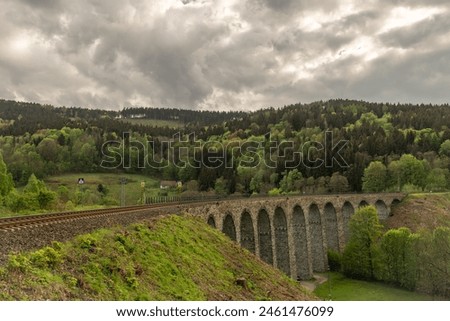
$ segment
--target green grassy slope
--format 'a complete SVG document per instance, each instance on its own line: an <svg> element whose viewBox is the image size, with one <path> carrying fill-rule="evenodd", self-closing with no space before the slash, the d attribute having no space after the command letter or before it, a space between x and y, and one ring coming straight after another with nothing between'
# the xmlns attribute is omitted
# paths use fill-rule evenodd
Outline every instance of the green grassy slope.
<svg viewBox="0 0 450 321"><path fill-rule="evenodd" d="M141 119L123 118L125 119L120 119L121 121L133 124L140 125L158 127L181 128L184 126L184 123L180 121L172 120L166 120L146 119Z"/></svg>
<svg viewBox="0 0 450 321"><path fill-rule="evenodd" d="M439 226L450 227L450 193L423 193L419 194L410 194L399 204L393 207L392 212L393 216L389 217L385 224L386 227L391 229L394 228L407 227L414 231L418 231L422 229L429 229L431 230Z"/></svg>
<svg viewBox="0 0 450 321"><path fill-rule="evenodd" d="M172 216L128 227L118 227L112 230L101 230L94 233L78 237L72 241L64 244L57 244L31 253L12 256L8 264L0 270L0 299L5 300L198 300L304 300L316 298L294 281L229 240L225 235L211 228L197 218ZM237 285L236 280L245 278L245 286Z"/></svg>

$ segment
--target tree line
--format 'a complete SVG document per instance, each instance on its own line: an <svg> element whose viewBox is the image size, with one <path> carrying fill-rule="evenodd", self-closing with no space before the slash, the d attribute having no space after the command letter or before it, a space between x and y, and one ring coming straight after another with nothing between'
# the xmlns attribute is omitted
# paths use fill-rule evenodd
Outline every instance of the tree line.
<svg viewBox="0 0 450 321"><path fill-rule="evenodd" d="M350 238L342 255L334 252L329 252L330 267L336 270L342 270L348 277L367 280L376 280L385 282L411 290L415 290L440 297L450 298L450 228L438 227L433 231L422 231L414 234L407 228L394 229L383 233L383 229L379 222L376 209L371 205L357 210L350 220Z"/></svg>
<svg viewBox="0 0 450 321"><path fill-rule="evenodd" d="M33 172L39 180L50 175L72 172L90 172L106 170L99 166L103 158L102 147L107 142L113 140L124 146L123 133L129 132L132 140L142 142L141 146L125 151L124 158L131 160L129 168L121 168L119 163L116 170L146 174L172 180L182 180L191 190L208 191L224 194L240 193L247 194L330 193L369 191L423 190L434 191L448 190L450 163L450 109L448 105L379 104L348 100L334 100L286 106L280 109L270 108L248 113L227 113L139 108L127 108L119 112L60 107L0 100L0 150L16 185L25 186ZM332 132L334 142L343 140L349 143L341 152L348 165L344 167L334 162L331 166L312 167L301 163L293 167L286 165L288 160L293 160L314 142L324 142L327 132ZM234 143L258 142L263 150L258 156L275 163L271 168L263 165L251 167L241 166L241 161L250 157L250 152L235 156L231 150L205 149L199 155L189 137L190 133L195 133L196 139L203 143L219 143L225 146ZM137 115L159 119L180 119L187 122L182 128L155 127L150 125L126 123L118 118L121 114L125 116ZM169 147L160 142L171 140L176 133L180 133L183 146L189 150L189 162L199 164L195 167L181 167L181 157L169 155ZM146 154L152 153L156 159L170 161L168 166L158 169L139 166ZM231 166L208 166L209 160L220 152L232 162ZM293 148L286 150L284 154L275 153L270 148L273 141L281 144L292 141ZM314 156L323 156L324 150Z"/></svg>

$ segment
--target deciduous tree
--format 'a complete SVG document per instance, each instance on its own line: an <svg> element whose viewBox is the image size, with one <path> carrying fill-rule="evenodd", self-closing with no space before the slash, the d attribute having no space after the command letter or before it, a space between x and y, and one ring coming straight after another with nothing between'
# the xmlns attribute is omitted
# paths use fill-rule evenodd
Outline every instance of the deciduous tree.
<svg viewBox="0 0 450 321"><path fill-rule="evenodd" d="M376 265L378 252L377 243L381 235L381 225L380 225L376 208L372 206L367 206L365 207L359 208L351 218L350 223L350 234L351 236L343 254L343 269L345 274L350 277L365 279L373 279L375 274Z"/></svg>
<svg viewBox="0 0 450 321"><path fill-rule="evenodd" d="M387 175L387 169L385 165L379 161L375 161L370 163L368 167L364 171L364 175L362 179L363 183L362 189L366 192L380 192L386 189Z"/></svg>

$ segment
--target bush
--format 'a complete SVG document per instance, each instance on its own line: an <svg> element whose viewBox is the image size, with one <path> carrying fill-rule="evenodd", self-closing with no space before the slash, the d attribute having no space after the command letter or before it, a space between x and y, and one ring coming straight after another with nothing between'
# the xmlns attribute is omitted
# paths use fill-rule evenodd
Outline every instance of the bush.
<svg viewBox="0 0 450 321"><path fill-rule="evenodd" d="M327 254L328 258L328 263L330 271L333 271L340 272L342 267L341 260L342 262L342 256L339 252L332 250L328 250Z"/></svg>
<svg viewBox="0 0 450 321"><path fill-rule="evenodd" d="M97 189L98 192L104 196L106 196L108 194L109 190L106 186L102 184L98 184Z"/></svg>
<svg viewBox="0 0 450 321"><path fill-rule="evenodd" d="M163 197L167 197L168 195L168 191L164 189L165 190L159 190L158 192L158 196Z"/></svg>
<svg viewBox="0 0 450 321"><path fill-rule="evenodd" d="M82 235L84 236L79 236L77 241L81 249L87 249L91 251L95 249L97 245L97 241L93 236L89 235Z"/></svg>
<svg viewBox="0 0 450 321"><path fill-rule="evenodd" d="M56 197L56 193L48 190L42 190L38 193L37 198L40 209L47 209L51 208L53 202L55 201Z"/></svg>
<svg viewBox="0 0 450 321"><path fill-rule="evenodd" d="M112 197L106 196L107 197L103 197L102 202L103 205L110 206L116 206L120 205L119 201L116 199Z"/></svg>
<svg viewBox="0 0 450 321"><path fill-rule="evenodd" d="M5 204L8 208L14 212L17 212L25 210L37 210L40 208L39 204L38 199L35 195L31 194L21 194L17 192L15 190L8 194L8 195L5 199Z"/></svg>
<svg viewBox="0 0 450 321"><path fill-rule="evenodd" d="M60 263L62 262L62 255L58 251L51 247L45 247L33 253L32 253L30 257L30 261L32 262L33 266L46 269L47 268L53 269L54 268Z"/></svg>
<svg viewBox="0 0 450 321"><path fill-rule="evenodd" d="M7 265L8 270L18 270L22 272L25 272L30 269L30 262L28 258L24 255L20 254L19 254L10 255Z"/></svg>
<svg viewBox="0 0 450 321"><path fill-rule="evenodd" d="M66 210L71 211L75 209L75 206L72 201L70 201L70 200L66 202L65 207Z"/></svg>
<svg viewBox="0 0 450 321"><path fill-rule="evenodd" d="M279 196L281 193L280 189L276 188L274 188L272 189L268 192L269 197L270 196Z"/></svg>
<svg viewBox="0 0 450 321"><path fill-rule="evenodd" d="M411 184L405 184L402 188L402 192L409 193L415 193L422 192L422 188L421 188L418 186Z"/></svg>
<svg viewBox="0 0 450 321"><path fill-rule="evenodd" d="M57 191L58 197L60 201L65 202L69 201L70 197L70 193L68 188L67 187L63 185L59 185Z"/></svg>

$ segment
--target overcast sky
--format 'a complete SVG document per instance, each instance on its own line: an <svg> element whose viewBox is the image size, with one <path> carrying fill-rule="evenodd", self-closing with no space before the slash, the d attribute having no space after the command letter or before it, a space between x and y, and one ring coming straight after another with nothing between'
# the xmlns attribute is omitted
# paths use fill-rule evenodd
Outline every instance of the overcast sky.
<svg viewBox="0 0 450 321"><path fill-rule="evenodd" d="M74 1L52 0L0 0L0 98L46 103L58 106L74 106L117 109L128 106L154 106L217 110L252 109L333 98L350 98L381 102L450 103L450 5L448 0L298 0L106 0L80 0Z"/></svg>

